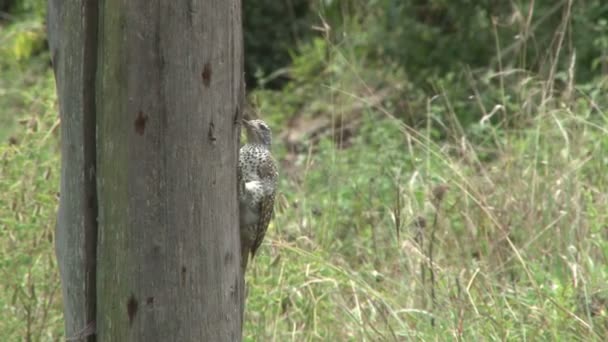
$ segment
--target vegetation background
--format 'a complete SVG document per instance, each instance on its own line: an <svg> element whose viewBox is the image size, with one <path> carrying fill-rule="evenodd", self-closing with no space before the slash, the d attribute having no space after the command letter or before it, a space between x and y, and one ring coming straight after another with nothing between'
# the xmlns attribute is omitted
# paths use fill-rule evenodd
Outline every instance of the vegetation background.
<svg viewBox="0 0 608 342"><path fill-rule="evenodd" d="M247 83L250 101L275 130L274 150L281 164L280 198L268 236L249 274L245 334L246 341L307 341L498 340L603 341L608 339L608 85L608 2L600 0L348 0L257 0L244 2ZM0 0L0 340L5 341L64 341L60 286L52 247L58 194L59 164L57 103L44 30L45 0Z"/></svg>

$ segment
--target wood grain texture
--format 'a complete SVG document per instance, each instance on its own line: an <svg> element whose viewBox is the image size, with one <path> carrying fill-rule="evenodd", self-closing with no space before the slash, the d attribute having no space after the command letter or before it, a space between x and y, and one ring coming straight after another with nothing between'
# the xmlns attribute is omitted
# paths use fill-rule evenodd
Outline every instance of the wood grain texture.
<svg viewBox="0 0 608 342"><path fill-rule="evenodd" d="M97 48L97 6L91 1L75 1L49 0L48 5L48 36L58 93L61 122L61 150L62 154L60 200L55 238L56 252L61 275L62 283L66 336L71 337L79 335L94 322L96 310L96 289L95 268L97 233L97 208L95 172L96 168L95 135L95 76ZM84 340L95 340L93 335L89 334Z"/></svg>
<svg viewBox="0 0 608 342"><path fill-rule="evenodd" d="M244 90L240 0L107 0L99 2L50 0L49 19L50 46L58 51L56 70L62 117L63 153L62 196L58 223L57 250L64 286L67 335L80 331L92 317L96 320L97 341L237 341L241 339L243 294L243 283L240 267L236 173L239 133L238 122ZM94 208L88 211L83 207L92 190ZM90 3L98 3L100 7L88 8Z"/></svg>
<svg viewBox="0 0 608 342"><path fill-rule="evenodd" d="M238 209L236 195L236 173L238 134L235 118L242 93L241 36L240 2L233 0L188 0L168 1L132 0L126 1L108 0L103 2L101 8L97 103L99 220L97 329L99 339L123 341L236 341L241 339L241 301L243 294L239 263Z"/></svg>

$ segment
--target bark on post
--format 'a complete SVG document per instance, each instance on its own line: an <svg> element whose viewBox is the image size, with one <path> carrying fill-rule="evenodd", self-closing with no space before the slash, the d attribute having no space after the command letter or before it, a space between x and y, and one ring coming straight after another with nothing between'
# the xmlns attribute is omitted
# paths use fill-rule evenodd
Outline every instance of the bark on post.
<svg viewBox="0 0 608 342"><path fill-rule="evenodd" d="M48 37L56 80L62 125L61 130L61 151L62 155L60 201L55 239L56 251L62 282L66 337L79 337L90 336L86 339L91 341L96 312L96 282L95 271L97 228L97 205L95 172L96 164L95 137L95 73L96 67L97 6L91 1L77 1L50 0L48 6Z"/></svg>
<svg viewBox="0 0 608 342"><path fill-rule="evenodd" d="M97 341L233 341L241 339L243 285L239 265L240 260L236 184L236 169L242 84L242 41L240 0L137 0L73 1L49 0L49 40L56 74L62 122L62 183L56 247L63 281L67 337L76 336L91 322L96 321Z"/></svg>

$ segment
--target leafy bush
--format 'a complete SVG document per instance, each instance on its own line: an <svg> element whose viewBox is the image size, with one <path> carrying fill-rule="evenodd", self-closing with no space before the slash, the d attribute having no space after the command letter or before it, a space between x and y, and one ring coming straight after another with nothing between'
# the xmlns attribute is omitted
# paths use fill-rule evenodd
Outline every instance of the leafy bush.
<svg viewBox="0 0 608 342"><path fill-rule="evenodd" d="M0 11L4 11L12 15L21 16L25 14L28 15L32 15L39 18L43 17L46 10L46 1L42 0L0 0Z"/></svg>
<svg viewBox="0 0 608 342"><path fill-rule="evenodd" d="M350 45L357 41L359 55L367 54L377 60L389 58L401 65L417 82L426 82L444 74L458 72L467 66L473 69L492 65L495 70L517 67L531 71L548 73L554 57L559 59L561 67L567 67L572 54L576 53L576 78L584 82L590 80L600 72L608 70L608 4L600 0L580 2L558 1L546 0L531 2L510 2L459 0L372 0L342 1L318 0L311 7L301 6L292 11L298 16L288 18L294 23L286 25L287 9L281 2L245 3L246 26L245 37L248 70L258 68L264 76L287 65L287 51L299 45L300 39L289 39L287 32L297 32L300 38L310 38L312 26L321 27L324 19L329 25L332 41L340 42L348 40ZM559 33L564 31L565 43L559 43Z"/></svg>
<svg viewBox="0 0 608 342"><path fill-rule="evenodd" d="M286 77L270 76L279 69L287 67L290 63L290 57L289 52L297 47L299 43L309 37L311 32L310 25L312 14L309 8L310 1L305 0L278 1L274 0L244 0L243 5L245 58L245 72L247 85L252 88L256 86L259 80L266 86L275 87L285 84Z"/></svg>

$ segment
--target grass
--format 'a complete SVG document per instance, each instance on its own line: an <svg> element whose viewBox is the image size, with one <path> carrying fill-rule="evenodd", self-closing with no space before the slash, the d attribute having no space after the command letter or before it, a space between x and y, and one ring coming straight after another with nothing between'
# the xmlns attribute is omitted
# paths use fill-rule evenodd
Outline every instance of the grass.
<svg viewBox="0 0 608 342"><path fill-rule="evenodd" d="M608 124L605 76L590 84L576 84L566 68L544 76L518 70L469 71L435 81L436 96L427 96L408 82L403 71L388 64L379 66L359 59L346 41L336 45L320 39L296 55L291 71L294 79L283 91L256 90L250 96L274 127L276 153L281 164L281 188L274 221L249 274L245 334L246 341L348 341L457 340L604 341L608 336L608 178ZM0 335L3 341L62 341L61 294L53 248L59 169L56 101L51 71L41 67L16 82L0 79L1 89L14 95L0 109L0 118L24 123L11 125L0 144L0 318ZM303 135L294 134L320 121L323 127Z"/></svg>
<svg viewBox="0 0 608 342"><path fill-rule="evenodd" d="M603 190L607 180L604 153L606 146L605 115L598 111L590 121L566 108L558 108L538 116L531 127L503 131L496 147L471 144L466 136L450 136L461 145L447 142L433 143L424 132L413 130L379 110L369 109L363 124L347 150L323 140L315 153L302 157L294 168L298 181L284 180L282 205L271 230L269 247L254 266L250 282L248 326L250 340L452 340L604 340L608 330L606 279L608 250L606 231L608 202ZM491 161L480 162L481 153L494 155Z"/></svg>
<svg viewBox="0 0 608 342"><path fill-rule="evenodd" d="M63 328L61 313L61 291L53 246L59 175L59 153L57 135L54 83L51 72L47 70L35 83L24 85L15 93L20 95L15 97L23 107L11 107L1 114L7 116L19 108L19 117L10 119L24 122L11 130L10 138L3 139L0 148L0 314L0 335L3 341L59 341Z"/></svg>

